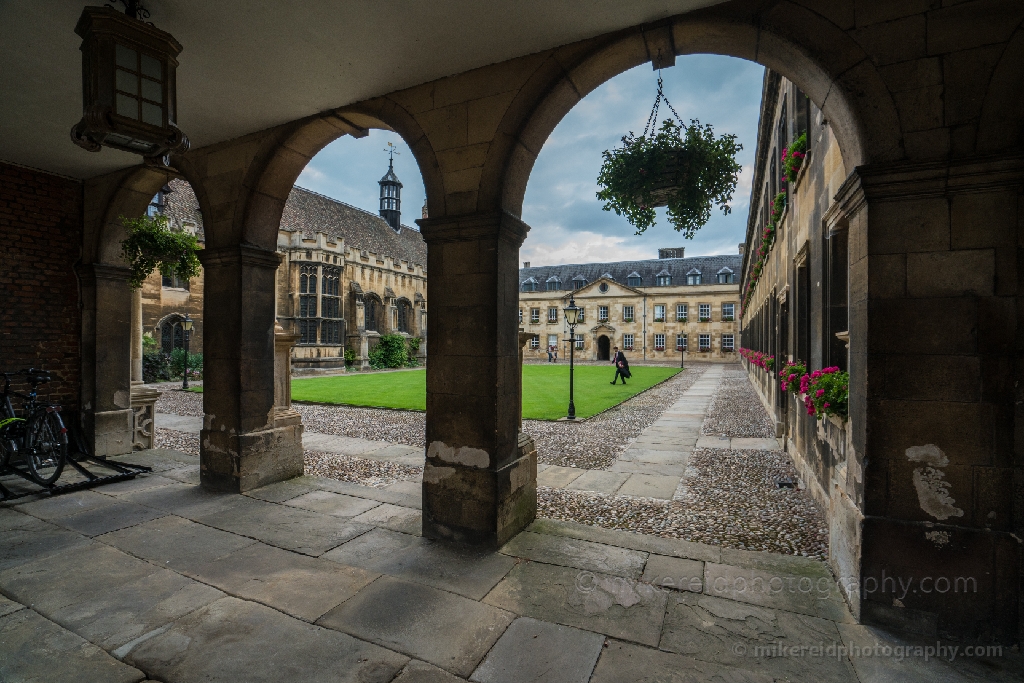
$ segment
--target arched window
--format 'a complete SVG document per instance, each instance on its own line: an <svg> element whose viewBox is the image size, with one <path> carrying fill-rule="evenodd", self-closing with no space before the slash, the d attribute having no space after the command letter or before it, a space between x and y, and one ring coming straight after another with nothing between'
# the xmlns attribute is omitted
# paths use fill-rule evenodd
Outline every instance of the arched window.
<svg viewBox="0 0 1024 683"><path fill-rule="evenodd" d="M318 306L318 294L317 283L319 266L313 265L302 265L300 269L298 326L300 335L299 344L316 344L318 336L318 322L317 318Z"/></svg>
<svg viewBox="0 0 1024 683"><path fill-rule="evenodd" d="M411 333L412 313L412 308L410 302L404 299L400 299L397 304L397 314L398 322L397 327L400 332L407 333Z"/></svg>
<svg viewBox="0 0 1024 683"><path fill-rule="evenodd" d="M379 331L378 318L381 313L382 309L380 301L374 297L367 297L364 302L365 326L365 331Z"/></svg>
<svg viewBox="0 0 1024 683"><path fill-rule="evenodd" d="M325 266L322 273L321 286L321 310L322 318L320 334L322 344L341 344L341 300L340 296L341 280L341 272L339 268Z"/></svg>
<svg viewBox="0 0 1024 683"><path fill-rule="evenodd" d="M183 348L184 344L184 328L182 323L183 317L176 314L168 317L162 324L160 329L161 349L162 353L170 353L176 348Z"/></svg>

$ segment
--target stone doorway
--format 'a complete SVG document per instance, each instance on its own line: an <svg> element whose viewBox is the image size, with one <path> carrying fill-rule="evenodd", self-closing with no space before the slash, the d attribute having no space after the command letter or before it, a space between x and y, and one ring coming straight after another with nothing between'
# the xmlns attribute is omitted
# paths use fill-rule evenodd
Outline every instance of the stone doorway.
<svg viewBox="0 0 1024 683"><path fill-rule="evenodd" d="M597 360L602 361L610 361L610 341L607 335L600 335L597 340Z"/></svg>

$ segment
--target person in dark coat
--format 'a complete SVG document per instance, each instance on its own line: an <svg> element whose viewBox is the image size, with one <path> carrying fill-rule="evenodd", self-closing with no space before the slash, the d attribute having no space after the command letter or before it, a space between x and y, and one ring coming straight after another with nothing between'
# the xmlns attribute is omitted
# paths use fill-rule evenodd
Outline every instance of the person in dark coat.
<svg viewBox="0 0 1024 683"><path fill-rule="evenodd" d="M616 368L615 379L610 383L614 385L621 376L622 379L622 385L626 385L626 379L631 377L628 362L623 352L618 349L618 347L614 347L613 357L612 361Z"/></svg>

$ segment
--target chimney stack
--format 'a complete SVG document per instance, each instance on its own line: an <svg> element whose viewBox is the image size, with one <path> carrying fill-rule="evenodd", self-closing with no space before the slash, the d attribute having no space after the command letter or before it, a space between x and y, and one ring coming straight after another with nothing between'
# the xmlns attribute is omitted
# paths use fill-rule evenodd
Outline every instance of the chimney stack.
<svg viewBox="0 0 1024 683"><path fill-rule="evenodd" d="M530 268L530 262L528 261L524 261L523 264L523 268Z"/></svg>
<svg viewBox="0 0 1024 683"><path fill-rule="evenodd" d="M739 243L738 248L738 252L741 257L745 254L745 243Z"/></svg>
<svg viewBox="0 0 1024 683"><path fill-rule="evenodd" d="M680 258L684 258L685 247L680 247L676 248L659 248L658 253L658 259Z"/></svg>

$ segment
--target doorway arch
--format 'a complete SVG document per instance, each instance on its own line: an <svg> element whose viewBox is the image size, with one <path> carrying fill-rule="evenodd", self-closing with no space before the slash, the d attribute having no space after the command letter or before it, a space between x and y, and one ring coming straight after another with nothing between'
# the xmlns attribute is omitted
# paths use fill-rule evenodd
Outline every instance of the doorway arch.
<svg viewBox="0 0 1024 683"><path fill-rule="evenodd" d="M602 334L597 339L597 360L602 361L610 361L610 338L606 335Z"/></svg>

